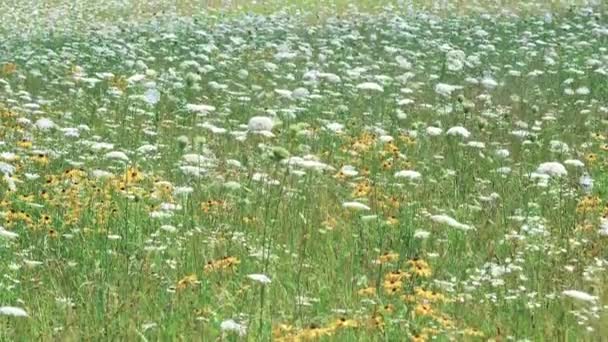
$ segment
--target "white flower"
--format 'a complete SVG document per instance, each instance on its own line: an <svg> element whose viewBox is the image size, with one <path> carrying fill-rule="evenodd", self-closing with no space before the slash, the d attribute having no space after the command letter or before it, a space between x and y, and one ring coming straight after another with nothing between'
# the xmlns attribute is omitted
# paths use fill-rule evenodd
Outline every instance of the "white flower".
<svg viewBox="0 0 608 342"><path fill-rule="evenodd" d="M300 99L308 97L310 93L308 90L308 89L301 87L294 89L291 95L293 99Z"/></svg>
<svg viewBox="0 0 608 342"><path fill-rule="evenodd" d="M182 195L186 195L190 194L195 190L191 187L187 186L179 186L174 188L174 195L178 196Z"/></svg>
<svg viewBox="0 0 608 342"><path fill-rule="evenodd" d="M204 115L208 114L208 113L216 110L217 109L213 106L202 104L187 104L186 107L187 110L192 112L196 112L202 115Z"/></svg>
<svg viewBox="0 0 608 342"><path fill-rule="evenodd" d="M94 143L91 145L91 149L95 151L106 150L110 150L114 148L114 144L102 142L96 142L98 143Z"/></svg>
<svg viewBox="0 0 608 342"><path fill-rule="evenodd" d="M0 237L2 237L8 239L14 239L18 237L20 236L16 233L9 231L5 230L4 228L0 226Z"/></svg>
<svg viewBox="0 0 608 342"><path fill-rule="evenodd" d="M565 160L564 163L566 165L575 167L579 168L583 168L585 165L583 162L577 159L567 159L569 160Z"/></svg>
<svg viewBox="0 0 608 342"><path fill-rule="evenodd" d="M263 274L251 274L247 276L250 279L263 284L269 284L271 283L271 279L267 276Z"/></svg>
<svg viewBox="0 0 608 342"><path fill-rule="evenodd" d="M108 159L115 159L124 161L128 161L129 159L127 155L123 152L119 151L112 151L107 153L106 152L105 158Z"/></svg>
<svg viewBox="0 0 608 342"><path fill-rule="evenodd" d="M248 130L251 132L271 132L274 125L272 118L263 116L255 116L251 118L250 119L248 123Z"/></svg>
<svg viewBox="0 0 608 342"><path fill-rule="evenodd" d="M599 229L600 227L599 235L604 236L608 236L608 219L601 217L600 218L600 222Z"/></svg>
<svg viewBox="0 0 608 342"><path fill-rule="evenodd" d="M332 170L335 169L331 166L316 160L311 156L305 156L304 158L295 156L283 160L282 163L292 166L297 166L301 167L305 169L322 170Z"/></svg>
<svg viewBox="0 0 608 342"><path fill-rule="evenodd" d="M470 132L465 128L461 126L453 126L455 127L451 127L446 133L447 135L456 136L458 135L464 137L462 138L467 138L470 136Z"/></svg>
<svg viewBox="0 0 608 342"><path fill-rule="evenodd" d="M565 143L561 141L557 140L551 140L549 144L550 144L550 148L551 152L556 153L568 153L570 149L569 150L569 146Z"/></svg>
<svg viewBox="0 0 608 342"><path fill-rule="evenodd" d="M137 152L144 154L157 152L158 148L159 147L152 145L148 144L144 144L146 145L143 145L138 148L137 147Z"/></svg>
<svg viewBox="0 0 608 342"><path fill-rule="evenodd" d="M172 233L176 232L177 230L178 229L174 226L170 225L161 225L160 229L167 232Z"/></svg>
<svg viewBox="0 0 608 342"><path fill-rule="evenodd" d="M340 170L340 171L344 176L351 177L357 176L359 174L355 167L351 165L344 165Z"/></svg>
<svg viewBox="0 0 608 342"><path fill-rule="evenodd" d="M228 181L223 184L224 187L230 190L237 190L241 188L241 184L235 181Z"/></svg>
<svg viewBox="0 0 608 342"><path fill-rule="evenodd" d="M580 291L576 290L566 290L562 292L563 295L579 300L587 302L595 302L598 298L585 292Z"/></svg>
<svg viewBox="0 0 608 342"><path fill-rule="evenodd" d="M498 83L492 78L488 76L485 76L481 81L482 86L488 90L491 90L497 87L498 85Z"/></svg>
<svg viewBox="0 0 608 342"><path fill-rule="evenodd" d="M400 68L407 70L411 69L412 67L412 63L402 56L396 56L395 59Z"/></svg>
<svg viewBox="0 0 608 342"><path fill-rule="evenodd" d="M371 210L371 208L363 203L353 201L351 202L345 202L342 204L343 208L350 209L357 211L366 211Z"/></svg>
<svg viewBox="0 0 608 342"><path fill-rule="evenodd" d="M437 223L444 224L454 228L466 231L468 230L475 229L469 225L463 224L459 222L453 218L446 215L434 215L430 217L431 220Z"/></svg>
<svg viewBox="0 0 608 342"><path fill-rule="evenodd" d="M245 336L247 332L247 328L245 325L237 323L233 319L229 319L224 321L220 323L220 329L224 332L235 332L240 336Z"/></svg>
<svg viewBox="0 0 608 342"><path fill-rule="evenodd" d="M36 121L35 125L39 130L44 131L50 130L56 127L55 123L51 120L47 118L41 118Z"/></svg>
<svg viewBox="0 0 608 342"><path fill-rule="evenodd" d="M369 90L374 91L383 92L384 90L382 86L374 82L365 82L357 85L357 89L364 90Z"/></svg>
<svg viewBox="0 0 608 342"><path fill-rule="evenodd" d="M151 105L154 105L159 102L161 93L155 88L149 88L144 94L144 98L145 102Z"/></svg>
<svg viewBox="0 0 608 342"><path fill-rule="evenodd" d="M464 67L465 59L466 61L466 56L464 52L460 50L453 49L453 50L448 51L446 55L447 59L447 69L451 71L460 71Z"/></svg>
<svg viewBox="0 0 608 342"><path fill-rule="evenodd" d="M426 128L426 131L427 135L432 136L438 136L442 134L443 132L442 128L430 126Z"/></svg>
<svg viewBox="0 0 608 342"><path fill-rule="evenodd" d="M128 78L127 81L129 83L136 83L141 81L145 79L146 76L142 74L135 74Z"/></svg>
<svg viewBox="0 0 608 342"><path fill-rule="evenodd" d="M510 156L510 154L509 150L505 149L499 149L495 151L495 155L498 157L502 158L506 158Z"/></svg>
<svg viewBox="0 0 608 342"><path fill-rule="evenodd" d="M557 162L546 162L540 164L537 169L536 172L540 174L544 174L553 177L559 177L567 175L567 171L565 167L561 163Z"/></svg>
<svg viewBox="0 0 608 342"><path fill-rule="evenodd" d="M431 233L427 231L419 229L417 229L414 233L413 237L419 239L423 240L428 238L429 237Z"/></svg>
<svg viewBox="0 0 608 342"><path fill-rule="evenodd" d="M456 86L443 83L438 83L435 87L435 92L440 95L447 97L451 95L453 91L457 90L462 89L462 86Z"/></svg>
<svg viewBox="0 0 608 342"><path fill-rule="evenodd" d="M589 88L585 87L580 87L575 90L576 94L581 95L588 95L590 92Z"/></svg>
<svg viewBox="0 0 608 342"><path fill-rule="evenodd" d="M411 180L421 179L421 175L419 172L411 170L401 170L403 171L399 171L394 174L394 177L399 178L405 178Z"/></svg>
<svg viewBox="0 0 608 342"><path fill-rule="evenodd" d="M9 162L14 161L18 159L18 157L15 153L9 152L4 152L0 153L0 159L2 159Z"/></svg>
<svg viewBox="0 0 608 342"><path fill-rule="evenodd" d="M485 149L485 143L477 141L471 141L467 143L467 146L480 149Z"/></svg>
<svg viewBox="0 0 608 342"><path fill-rule="evenodd" d="M6 175L11 175L15 172L16 168L16 167L10 164L2 162L0 162L0 173L2 173Z"/></svg>
<svg viewBox="0 0 608 342"><path fill-rule="evenodd" d="M594 181L592 177L586 172L579 178L579 184L583 190L584 193L587 194L591 193L592 189L593 189Z"/></svg>
<svg viewBox="0 0 608 342"><path fill-rule="evenodd" d="M96 169L91 172L91 176L94 178L105 178L112 177L113 175L112 173L107 171L103 170Z"/></svg>
<svg viewBox="0 0 608 342"><path fill-rule="evenodd" d="M27 317L29 316L25 310L21 308L17 307L7 306L4 306L0 307L0 315L20 317Z"/></svg>
<svg viewBox="0 0 608 342"><path fill-rule="evenodd" d="M325 126L327 129L336 133L342 133L345 126L342 124L334 122L332 122L325 125Z"/></svg>

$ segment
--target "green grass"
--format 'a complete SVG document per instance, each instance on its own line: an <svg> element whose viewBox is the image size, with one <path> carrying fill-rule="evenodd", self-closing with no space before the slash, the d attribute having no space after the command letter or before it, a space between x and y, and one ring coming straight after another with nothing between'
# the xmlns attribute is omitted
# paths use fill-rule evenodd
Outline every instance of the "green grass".
<svg viewBox="0 0 608 342"><path fill-rule="evenodd" d="M29 317L0 316L0 341L62 340L227 341L307 340L340 341L469 340L595 341L606 335L606 237L599 233L607 202L606 123L608 91L606 84L606 13L586 14L547 2L517 16L495 15L497 6L485 3L488 15L482 15L469 4L451 2L450 12L412 12L396 5L391 11L371 0L356 3L360 11L346 10L348 2L290 2L289 15L275 12L282 2L206 12L193 10L202 5L191 0L172 9L166 4L131 2L121 9L115 1L95 5L78 1L69 13L59 2L37 14L25 4L3 13L0 40L0 162L0 305L23 308ZM273 117L272 136L245 132L252 116ZM539 179L535 172L543 162L565 163L567 175ZM586 196L578 182L585 171L594 179L594 188ZM588 302L563 295L565 290L580 290L595 298ZM436 87L440 83L462 86L446 97ZM468 57L460 69L451 57L455 48ZM159 102L145 103L146 89L158 89ZM466 127L470 137L445 134L454 126ZM227 327L230 318L247 330L241 336ZM415 180L395 177L403 169L420 173ZM189 104L214 106L202 114L189 109ZM262 273L272 280L266 285L248 277ZM553 16L548 20L541 8L550 8ZM44 130L44 117L55 124ZM296 88L308 89L299 99ZM437 137L429 127L442 128Z"/></svg>

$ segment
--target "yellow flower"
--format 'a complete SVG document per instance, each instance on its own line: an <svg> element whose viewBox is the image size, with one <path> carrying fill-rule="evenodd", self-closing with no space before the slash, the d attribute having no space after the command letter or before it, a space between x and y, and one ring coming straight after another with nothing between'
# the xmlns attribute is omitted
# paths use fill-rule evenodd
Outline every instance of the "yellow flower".
<svg viewBox="0 0 608 342"><path fill-rule="evenodd" d="M176 288L177 290L181 290L186 288L196 283L197 282L197 278L196 274L192 274L186 276L180 280L178 282Z"/></svg>
<svg viewBox="0 0 608 342"><path fill-rule="evenodd" d="M579 200L579 201L576 208L576 212L579 213L584 213L595 210L599 206L600 202L600 201L599 197L595 196L586 196Z"/></svg>
<svg viewBox="0 0 608 342"><path fill-rule="evenodd" d="M426 303L420 303L415 307L414 311L417 315L424 316L428 316L433 314L433 310L430 304Z"/></svg>
<svg viewBox="0 0 608 342"><path fill-rule="evenodd" d="M382 315L377 312L376 311L368 321L368 324L377 329L383 330L384 326L384 320Z"/></svg>
<svg viewBox="0 0 608 342"><path fill-rule="evenodd" d="M443 294L433 291L431 291L425 290L420 287L415 287L414 292L417 297L426 301L433 302L437 302L445 300L445 296Z"/></svg>
<svg viewBox="0 0 608 342"><path fill-rule="evenodd" d="M436 318L435 316L436 321L443 327L447 329L453 329L455 326L455 322L448 317L444 316L437 316Z"/></svg>
<svg viewBox="0 0 608 342"><path fill-rule="evenodd" d="M391 216L387 219L386 224L391 226L393 225L397 225L399 223L398 219L394 216Z"/></svg>
<svg viewBox="0 0 608 342"><path fill-rule="evenodd" d="M462 333L463 335L468 336L479 337L483 337L484 335L482 332L476 329L472 328L467 328L462 331Z"/></svg>
<svg viewBox="0 0 608 342"><path fill-rule="evenodd" d="M393 295L397 294L401 292L403 283L400 281L385 281L383 282L383 286L384 292L388 295Z"/></svg>
<svg viewBox="0 0 608 342"><path fill-rule="evenodd" d="M17 142L17 146L23 148L27 149L31 148L33 144L31 140L29 139L24 138Z"/></svg>
<svg viewBox="0 0 608 342"><path fill-rule="evenodd" d="M415 334L411 336L410 339L411 342L424 342L428 341L428 336L424 334Z"/></svg>
<svg viewBox="0 0 608 342"><path fill-rule="evenodd" d="M385 305L382 309L382 311L389 314L393 313L395 309L394 305L389 303L390 304Z"/></svg>
<svg viewBox="0 0 608 342"><path fill-rule="evenodd" d="M127 169L125 173L125 177L124 179L127 184L137 183L143 179L143 175L137 168L137 167L132 166Z"/></svg>
<svg viewBox="0 0 608 342"><path fill-rule="evenodd" d="M310 327L302 330L294 337L294 341L299 341L303 339L306 340L315 340L320 338L324 336L329 336L333 334L334 330L330 328L323 328L316 325L311 325Z"/></svg>
<svg viewBox="0 0 608 342"><path fill-rule="evenodd" d="M390 153L394 154L398 154L400 151L399 147L392 142L390 142L384 145L384 150Z"/></svg>
<svg viewBox="0 0 608 342"><path fill-rule="evenodd" d="M332 322L331 327L335 330L345 328L355 328L359 326L359 324L356 320L350 319L348 319L341 317L333 323Z"/></svg>
<svg viewBox="0 0 608 342"><path fill-rule="evenodd" d="M43 215L40 220L41 224L46 225L50 225L52 222L52 220L50 216L48 215Z"/></svg>
<svg viewBox="0 0 608 342"><path fill-rule="evenodd" d="M377 264L383 264L393 262L398 260L399 258L399 254L394 252L386 252L378 258L376 261Z"/></svg>
<svg viewBox="0 0 608 342"><path fill-rule="evenodd" d="M8 63L4 63L1 70L3 75L7 75L7 76L16 72L17 68L16 64L9 62Z"/></svg>
<svg viewBox="0 0 608 342"><path fill-rule="evenodd" d="M427 262L421 259L420 259L414 258L416 259L409 260L408 262L412 267L412 272L416 275L420 277L429 277L432 275L432 271L430 267Z"/></svg>
<svg viewBox="0 0 608 342"><path fill-rule="evenodd" d="M41 165L47 165L49 162L49 157L43 154L36 154L38 155L31 156L30 159L37 163Z"/></svg>
<svg viewBox="0 0 608 342"><path fill-rule="evenodd" d="M376 288L374 287L366 287L368 288L364 288L357 291L358 295L363 296L374 296L376 293Z"/></svg>
<svg viewBox="0 0 608 342"><path fill-rule="evenodd" d="M590 164L595 164L593 163L597 162L597 155L593 153L590 153L585 156L585 160Z"/></svg>
<svg viewBox="0 0 608 342"><path fill-rule="evenodd" d="M206 264L204 268L205 272L210 272L218 270L231 269L235 267L236 265L240 264L240 260L235 257L227 256L218 260L210 261Z"/></svg>
<svg viewBox="0 0 608 342"><path fill-rule="evenodd" d="M275 339L277 339L283 336L290 334L293 330L293 326L284 324L279 324L279 325L273 328L272 330L272 334Z"/></svg>
<svg viewBox="0 0 608 342"><path fill-rule="evenodd" d="M388 273L384 275L384 281L392 282L401 281L410 277L410 274L407 273L401 270L396 270Z"/></svg>
<svg viewBox="0 0 608 342"><path fill-rule="evenodd" d="M364 197L368 195L371 192L372 188L368 181L364 181L358 184L357 184L352 194L353 197Z"/></svg>

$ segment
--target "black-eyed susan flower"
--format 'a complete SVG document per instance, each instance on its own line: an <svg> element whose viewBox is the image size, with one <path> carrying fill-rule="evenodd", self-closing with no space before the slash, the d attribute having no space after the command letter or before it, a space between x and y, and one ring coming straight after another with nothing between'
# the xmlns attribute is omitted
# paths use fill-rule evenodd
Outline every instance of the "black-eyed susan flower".
<svg viewBox="0 0 608 342"><path fill-rule="evenodd" d="M374 296L376 293L376 288L374 287L368 287L360 289L357 292L358 295L367 297L372 296Z"/></svg>
<svg viewBox="0 0 608 342"><path fill-rule="evenodd" d="M176 290L182 290L193 285L197 282L198 278L197 278L196 274L191 274L184 277L178 281L176 286Z"/></svg>
<svg viewBox="0 0 608 342"><path fill-rule="evenodd" d="M399 258L399 253L393 252L385 252L377 259L375 263L378 264L382 264L394 262L398 260Z"/></svg>
<svg viewBox="0 0 608 342"><path fill-rule="evenodd" d="M415 258L408 261L409 266L410 265L412 269L412 273L419 277L423 277L426 278L431 276L432 275L432 271L430 267L427 262L421 259L419 259Z"/></svg>
<svg viewBox="0 0 608 342"><path fill-rule="evenodd" d="M418 304L417 304L414 310L415 314L421 316L429 316L433 314L433 309L429 303L420 303Z"/></svg>
<svg viewBox="0 0 608 342"><path fill-rule="evenodd" d="M239 264L240 264L240 260L238 258L230 256L227 256L218 260L210 261L205 265L204 270L206 272L211 272L221 270L233 269L235 267Z"/></svg>

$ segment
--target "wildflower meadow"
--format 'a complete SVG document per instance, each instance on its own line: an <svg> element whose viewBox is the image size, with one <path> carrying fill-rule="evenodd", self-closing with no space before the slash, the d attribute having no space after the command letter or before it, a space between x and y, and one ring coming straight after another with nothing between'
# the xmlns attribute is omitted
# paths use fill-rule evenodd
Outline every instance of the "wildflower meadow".
<svg viewBox="0 0 608 342"><path fill-rule="evenodd" d="M602 341L608 339L608 59L608 6L602 1L263 0L0 1L0 341Z"/></svg>

